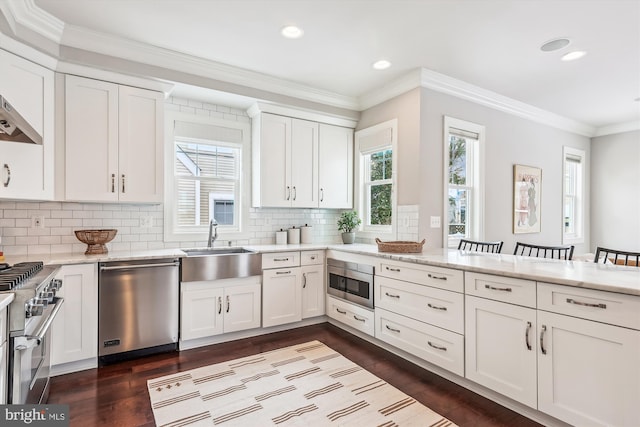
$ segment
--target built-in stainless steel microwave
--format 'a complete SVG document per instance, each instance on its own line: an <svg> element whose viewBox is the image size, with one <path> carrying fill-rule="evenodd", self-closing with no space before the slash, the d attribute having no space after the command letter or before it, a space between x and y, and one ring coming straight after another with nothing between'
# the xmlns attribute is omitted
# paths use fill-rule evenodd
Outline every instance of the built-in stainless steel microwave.
<svg viewBox="0 0 640 427"><path fill-rule="evenodd" d="M329 258L327 260L327 292L331 295L360 305L372 309L374 308L374 267L369 265L342 261Z"/></svg>

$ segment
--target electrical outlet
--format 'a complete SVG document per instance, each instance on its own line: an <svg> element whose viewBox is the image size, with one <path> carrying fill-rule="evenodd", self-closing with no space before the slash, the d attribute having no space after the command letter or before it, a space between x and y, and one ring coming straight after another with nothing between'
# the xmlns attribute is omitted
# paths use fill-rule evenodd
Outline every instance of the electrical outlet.
<svg viewBox="0 0 640 427"><path fill-rule="evenodd" d="M44 220L45 222L44 216L32 216L31 221L32 219L32 228L44 228Z"/></svg>
<svg viewBox="0 0 640 427"><path fill-rule="evenodd" d="M143 228L151 228L153 225L153 216L141 216L140 219L140 227Z"/></svg>
<svg viewBox="0 0 640 427"><path fill-rule="evenodd" d="M431 228L440 228L441 226L441 220L440 216L431 216L430 219L430 224Z"/></svg>

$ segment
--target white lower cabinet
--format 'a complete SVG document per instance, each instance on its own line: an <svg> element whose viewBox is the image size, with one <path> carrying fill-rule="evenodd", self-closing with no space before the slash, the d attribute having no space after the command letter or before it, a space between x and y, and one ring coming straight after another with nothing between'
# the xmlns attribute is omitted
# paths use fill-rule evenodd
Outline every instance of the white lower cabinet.
<svg viewBox="0 0 640 427"><path fill-rule="evenodd" d="M263 327L268 327L301 321L302 319L302 276L300 267L289 267L263 271L263 304L262 323Z"/></svg>
<svg viewBox="0 0 640 427"><path fill-rule="evenodd" d="M181 321L180 325L181 341L207 337L260 327L261 286L259 276L243 279L222 280L211 282L189 282L181 284Z"/></svg>
<svg viewBox="0 0 640 427"><path fill-rule="evenodd" d="M325 282L324 251L305 251L301 253L301 267L300 269L302 277L302 319L325 315L325 298L326 300Z"/></svg>
<svg viewBox="0 0 640 427"><path fill-rule="evenodd" d="M97 363L98 339L98 287L97 264L63 265L55 278L62 280L62 287L57 291L57 296L64 298L64 302L54 321L52 331L51 364L54 368L58 365L90 359ZM67 372L62 370L58 373Z"/></svg>
<svg viewBox="0 0 640 427"><path fill-rule="evenodd" d="M538 353L538 410L577 426L603 426L636 427L640 425L640 331L610 325L544 311L538 311L539 340Z"/></svg>
<svg viewBox="0 0 640 427"><path fill-rule="evenodd" d="M375 335L374 323L375 319L374 312L367 309L329 295L327 295L327 316L328 316L345 324L368 335L373 336Z"/></svg>
<svg viewBox="0 0 640 427"><path fill-rule="evenodd" d="M485 299L467 295L465 298L466 378L500 393L535 409L537 404L536 347L536 309Z"/></svg>
<svg viewBox="0 0 640 427"><path fill-rule="evenodd" d="M464 336L459 334L406 317L380 308L375 308L375 337L398 348L461 376L464 376Z"/></svg>

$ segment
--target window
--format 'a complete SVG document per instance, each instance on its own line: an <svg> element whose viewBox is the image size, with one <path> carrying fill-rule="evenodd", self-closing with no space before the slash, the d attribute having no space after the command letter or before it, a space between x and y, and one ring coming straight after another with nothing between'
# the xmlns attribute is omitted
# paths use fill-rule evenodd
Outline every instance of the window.
<svg viewBox="0 0 640 427"><path fill-rule="evenodd" d="M355 168L357 209L363 222L359 235L369 238L377 237L390 238L395 237L396 221L395 173L397 165L396 157L397 121L395 119L359 131L355 133L357 159Z"/></svg>
<svg viewBox="0 0 640 427"><path fill-rule="evenodd" d="M248 181L247 175L249 169L246 151L249 140L250 124L193 116L183 113L174 113L169 122L173 129L169 134L167 154L171 160L170 167L166 174L165 227L165 241L192 241L207 240L209 220L215 218L219 225L218 233L225 238L240 238L246 219L246 213L239 210L243 203L248 206L247 196L243 190L244 183Z"/></svg>
<svg viewBox="0 0 640 427"><path fill-rule="evenodd" d="M478 240L483 240L483 225L482 221L483 211L483 151L484 127L479 125L448 117L445 117L444 123L445 135L445 211L446 225L444 231L445 246L450 247L457 247L459 240L464 238Z"/></svg>
<svg viewBox="0 0 640 427"><path fill-rule="evenodd" d="M563 147L563 172L564 176L563 195L563 243L582 243L584 236L584 161L585 155L584 151L568 147Z"/></svg>

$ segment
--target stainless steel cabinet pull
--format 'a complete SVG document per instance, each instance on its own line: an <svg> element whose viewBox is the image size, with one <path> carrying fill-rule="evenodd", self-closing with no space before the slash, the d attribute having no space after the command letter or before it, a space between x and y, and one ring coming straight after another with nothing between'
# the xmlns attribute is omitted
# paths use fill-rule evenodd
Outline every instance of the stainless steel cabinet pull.
<svg viewBox="0 0 640 427"><path fill-rule="evenodd" d="M387 266L386 267L385 266L386 270L396 272L400 272L400 269L396 268L391 268Z"/></svg>
<svg viewBox="0 0 640 427"><path fill-rule="evenodd" d="M222 310L222 297L218 297L218 314L221 314Z"/></svg>
<svg viewBox="0 0 640 427"><path fill-rule="evenodd" d="M336 311L341 314L346 314L346 311L343 311L338 308L336 308Z"/></svg>
<svg viewBox="0 0 640 427"><path fill-rule="evenodd" d="M429 273L428 276L430 278L440 280L447 280L447 277L445 276L435 276Z"/></svg>
<svg viewBox="0 0 640 427"><path fill-rule="evenodd" d="M488 289L492 290L508 292L512 292L512 288L504 288L494 287L489 285L485 285L485 288Z"/></svg>
<svg viewBox="0 0 640 427"><path fill-rule="evenodd" d="M114 193L115 193L115 174L111 174L111 192Z"/></svg>
<svg viewBox="0 0 640 427"><path fill-rule="evenodd" d="M290 186L287 186L286 189L287 193L286 200L290 200L291 196L291 191Z"/></svg>
<svg viewBox="0 0 640 427"><path fill-rule="evenodd" d="M5 163L4 166L5 171L6 169L7 175L6 179L3 184L5 186L3 187L8 187L11 179L11 171L9 165Z"/></svg>
<svg viewBox="0 0 640 427"><path fill-rule="evenodd" d="M310 258L311 260L315 260L316 258L316 256L311 256Z"/></svg>
<svg viewBox="0 0 640 427"><path fill-rule="evenodd" d="M540 347L542 354L547 354L547 351L544 346L544 335L547 329L545 325L542 325L541 329L540 338Z"/></svg>
<svg viewBox="0 0 640 427"><path fill-rule="evenodd" d="M273 260L275 261L273 262L284 262L289 260L289 258L278 258Z"/></svg>
<svg viewBox="0 0 640 427"><path fill-rule="evenodd" d="M226 297L227 308L226 306L226 312L229 313L230 307L230 298L228 294Z"/></svg>
<svg viewBox="0 0 640 427"><path fill-rule="evenodd" d="M122 193L125 193L125 174L123 174L121 175L122 179Z"/></svg>
<svg viewBox="0 0 640 427"><path fill-rule="evenodd" d="M296 188L297 187L293 186L293 200L295 201L297 197L297 193Z"/></svg>
<svg viewBox="0 0 640 427"><path fill-rule="evenodd" d="M323 202L324 196L324 191L321 187L320 192L320 202Z"/></svg>
<svg viewBox="0 0 640 427"><path fill-rule="evenodd" d="M387 329L394 332L400 333L401 331L398 329L391 328L389 325L385 325L386 329Z"/></svg>
<svg viewBox="0 0 640 427"><path fill-rule="evenodd" d="M303 273L303 286L301 287L306 288L307 280L306 273Z"/></svg>
<svg viewBox="0 0 640 427"><path fill-rule="evenodd" d="M532 327L532 323L531 322L527 322L527 326L525 336L525 343L528 350L531 351L532 349L532 347L529 340L529 334Z"/></svg>
<svg viewBox="0 0 640 427"><path fill-rule="evenodd" d="M430 303L427 303L428 307L433 309L438 310L447 311L447 307L439 306L435 306Z"/></svg>
<svg viewBox="0 0 640 427"><path fill-rule="evenodd" d="M279 271L275 273L278 275L287 274L291 274L291 270L287 270L289 271Z"/></svg>
<svg viewBox="0 0 640 427"><path fill-rule="evenodd" d="M447 351L447 349L446 347L438 346L434 344L430 341L427 342L429 346L435 349L443 351Z"/></svg>
<svg viewBox="0 0 640 427"><path fill-rule="evenodd" d="M388 292L385 292L385 295L392 298L396 298L398 299L401 297L398 295L389 294Z"/></svg>
<svg viewBox="0 0 640 427"><path fill-rule="evenodd" d="M602 303L588 303L577 301L573 299L567 297L566 301L567 303L582 306L606 309L606 304Z"/></svg>
<svg viewBox="0 0 640 427"><path fill-rule="evenodd" d="M366 319L357 317L355 314L354 316L353 316L355 320L363 322L365 322Z"/></svg>

